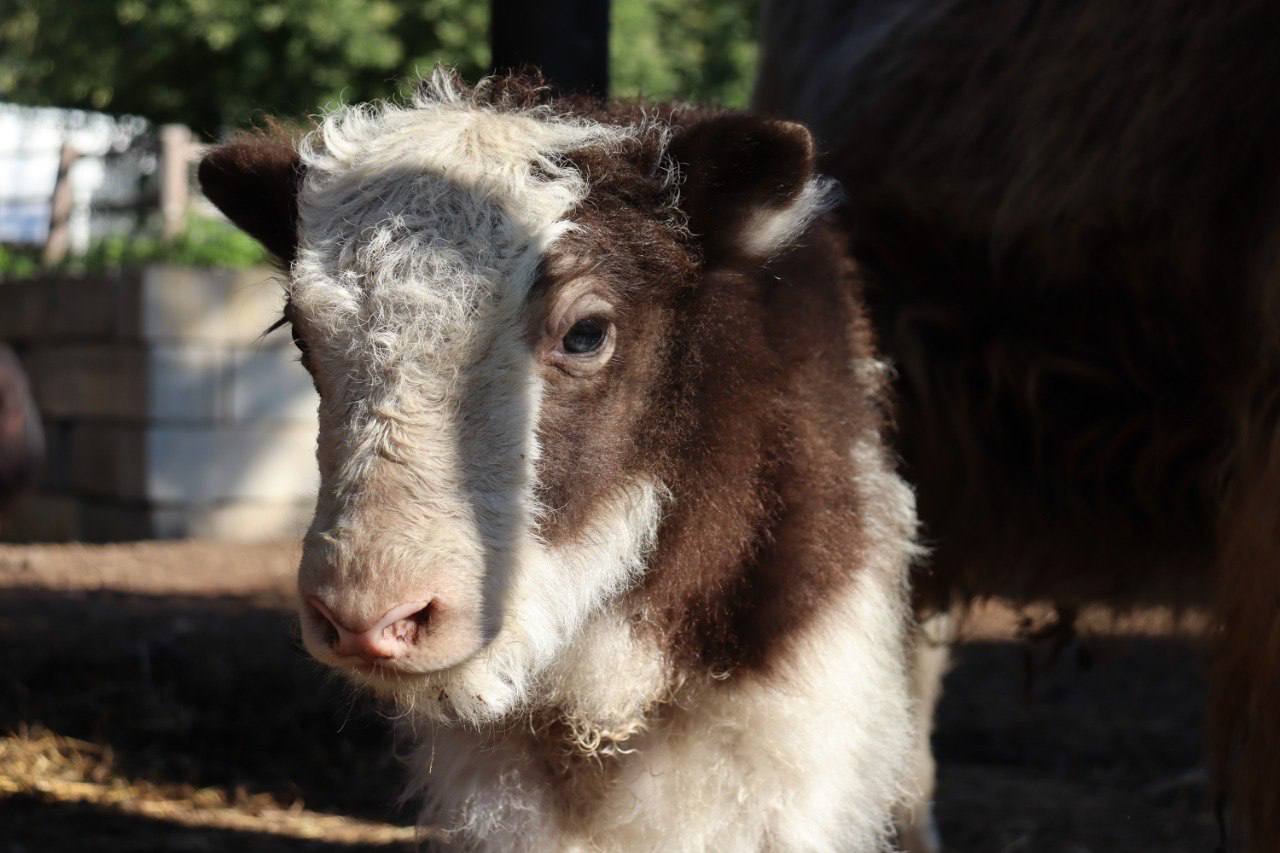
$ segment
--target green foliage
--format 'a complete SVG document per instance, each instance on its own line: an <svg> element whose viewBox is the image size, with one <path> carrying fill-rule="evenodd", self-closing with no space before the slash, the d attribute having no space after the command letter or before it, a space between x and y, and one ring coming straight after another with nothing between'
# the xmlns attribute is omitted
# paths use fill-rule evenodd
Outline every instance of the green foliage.
<svg viewBox="0 0 1280 853"><path fill-rule="evenodd" d="M473 81L488 66L488 0L9 0L0 4L0 100L141 115L156 122L183 122L210 139L230 127L250 125L267 115L298 119L331 105L394 95L398 85L439 63L452 65ZM755 60L754 25L758 0L613 0L611 46L614 93L745 105Z"/></svg>
<svg viewBox="0 0 1280 853"><path fill-rule="evenodd" d="M82 256L70 256L52 271L74 275L97 274L161 263L197 267L221 267L242 268L267 263L268 255L256 241L225 221L204 217L190 216L186 231L169 241L146 235L112 235L93 242ZM33 277L41 272L38 249L6 247L0 244L0 281Z"/></svg>
<svg viewBox="0 0 1280 853"><path fill-rule="evenodd" d="M657 100L674 98L739 107L747 106L757 56L755 32L759 0L613 0L610 54L613 93L620 96L640 96Z"/></svg>
<svg viewBox="0 0 1280 853"><path fill-rule="evenodd" d="M39 254L38 250L25 246L19 247L0 244L0 281L33 277L39 273Z"/></svg>
<svg viewBox="0 0 1280 853"><path fill-rule="evenodd" d="M310 114L337 100L363 100L391 94L396 81L443 61L474 77L487 65L487 4L482 0L9 0L0 12L0 99L141 115L157 122L184 122L208 138L231 126L243 126L266 114L294 117Z"/></svg>
<svg viewBox="0 0 1280 853"><path fill-rule="evenodd" d="M267 255L260 245L245 233L223 221L210 218L191 216L185 232L169 240L141 235L113 235L94 242L83 256L68 258L63 267L71 272L93 272L162 263L199 267L246 267L266 262Z"/></svg>

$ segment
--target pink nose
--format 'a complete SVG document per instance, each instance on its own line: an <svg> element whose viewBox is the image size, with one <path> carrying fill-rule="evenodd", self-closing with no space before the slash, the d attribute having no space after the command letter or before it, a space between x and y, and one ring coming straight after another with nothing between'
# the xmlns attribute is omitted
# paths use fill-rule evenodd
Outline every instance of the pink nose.
<svg viewBox="0 0 1280 853"><path fill-rule="evenodd" d="M365 630L354 630L343 624L319 598L311 595L307 602L332 630L328 638L329 644L338 655L356 657L370 661L393 660L403 656L416 646L420 636L424 636L430 619L431 601L417 601L404 603L389 610L371 627Z"/></svg>

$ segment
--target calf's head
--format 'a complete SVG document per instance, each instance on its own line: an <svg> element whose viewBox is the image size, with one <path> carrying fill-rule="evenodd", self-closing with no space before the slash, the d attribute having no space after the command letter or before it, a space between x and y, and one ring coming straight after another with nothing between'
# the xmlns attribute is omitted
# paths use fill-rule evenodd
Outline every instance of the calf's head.
<svg viewBox="0 0 1280 853"><path fill-rule="evenodd" d="M681 410L699 380L701 340L720 333L708 282L714 269L762 263L822 208L823 196L812 179L812 143L800 126L756 119L559 105L521 81L490 81L472 90L438 74L409 106L348 107L327 117L297 144L269 136L247 137L213 150L200 167L205 194L288 264L286 317L319 393L321 490L298 573L304 643L312 655L370 685L409 698L421 711L476 721L500 715L527 696L538 675L598 611L632 587L643 572L669 496L664 484L671 443L689 439Z"/></svg>

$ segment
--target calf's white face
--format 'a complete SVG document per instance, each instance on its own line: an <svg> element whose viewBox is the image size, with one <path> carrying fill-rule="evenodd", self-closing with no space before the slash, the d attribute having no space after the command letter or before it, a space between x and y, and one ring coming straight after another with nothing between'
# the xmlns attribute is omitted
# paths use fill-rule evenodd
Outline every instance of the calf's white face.
<svg viewBox="0 0 1280 853"><path fill-rule="evenodd" d="M480 719L506 711L589 612L633 580L657 525L657 483L619 482L589 524L599 535L552 549L535 533L542 510L535 496L540 400L548 372L567 382L605 367L613 344L609 299L586 278L560 290L549 306L530 293L558 240L576 227L565 218L586 196L586 182L561 156L571 151L616 143L625 131L525 112L500 112L467 104L441 80L411 108L350 109L329 117L299 148L305 175L298 193L299 241L288 290L288 314L321 398L318 451L321 486L316 515L306 538L299 578L305 646L321 661L347 669L373 686L401 692L423 710ZM551 320L531 329L534 309Z"/></svg>
<svg viewBox="0 0 1280 853"><path fill-rule="evenodd" d="M675 437L695 432L686 397L701 368L697 345L714 323L715 307L750 298L728 277L707 272L719 264L758 265L798 234L829 203L825 185L812 177L813 142L800 126L730 115L676 125L634 112L623 126L569 117L573 113L460 91L442 74L409 106L349 107L330 116L298 145L264 136L220 147L201 164L201 182L210 198L290 265L286 314L320 394L320 495L298 575L304 643L314 656L432 716L476 722L504 715L519 703L593 616L636 583L656 536ZM673 177L683 172L677 212ZM751 452L750 439L727 450Z"/></svg>

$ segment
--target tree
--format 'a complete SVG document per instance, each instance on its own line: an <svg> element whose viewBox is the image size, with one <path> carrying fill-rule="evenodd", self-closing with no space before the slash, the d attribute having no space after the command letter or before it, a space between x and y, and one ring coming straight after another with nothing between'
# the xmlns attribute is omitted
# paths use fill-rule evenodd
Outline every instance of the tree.
<svg viewBox="0 0 1280 853"><path fill-rule="evenodd" d="M473 81L489 67L488 0L8 0L0 5L0 100L141 115L155 122L183 122L208 139L229 128L256 123L265 115L293 118L314 114L336 103L386 97L439 62L451 65ZM757 0L612 0L611 77L615 93L660 98L678 97L740 105L746 101L755 54L753 32Z"/></svg>
<svg viewBox="0 0 1280 853"><path fill-rule="evenodd" d="M675 98L740 107L747 105L757 57L755 34L759 0L614 0L611 36L611 72L613 94L661 99Z"/></svg>
<svg viewBox="0 0 1280 853"><path fill-rule="evenodd" d="M108 0L12 0L12 11L0 13L0 98L28 104L46 104L142 115L156 122L181 121L209 138L227 127L249 124L262 114L301 116L339 100L362 100L394 94L397 83L444 61L473 78L488 65L486 3L469 0Z"/></svg>

